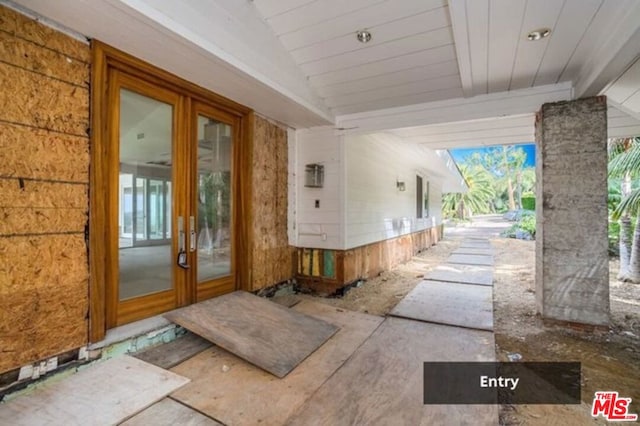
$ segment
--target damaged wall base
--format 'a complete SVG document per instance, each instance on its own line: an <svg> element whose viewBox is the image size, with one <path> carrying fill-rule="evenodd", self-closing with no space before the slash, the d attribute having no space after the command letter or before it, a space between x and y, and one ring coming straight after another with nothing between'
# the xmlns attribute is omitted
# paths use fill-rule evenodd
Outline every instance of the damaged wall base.
<svg viewBox="0 0 640 426"><path fill-rule="evenodd" d="M299 286L304 289L310 290L321 295L334 295L338 290L359 280L377 276L381 273L409 260L417 253L434 245L443 238L443 226L439 225L425 230L370 244L346 250L337 250L302 248L297 248L297 268L296 279Z"/></svg>

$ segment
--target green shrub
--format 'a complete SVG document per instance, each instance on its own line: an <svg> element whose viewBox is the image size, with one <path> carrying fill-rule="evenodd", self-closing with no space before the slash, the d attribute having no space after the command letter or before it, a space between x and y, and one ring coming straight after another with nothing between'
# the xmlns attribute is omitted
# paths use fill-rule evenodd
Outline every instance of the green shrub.
<svg viewBox="0 0 640 426"><path fill-rule="evenodd" d="M526 210L535 210L535 196L525 196L521 197L522 208Z"/></svg>

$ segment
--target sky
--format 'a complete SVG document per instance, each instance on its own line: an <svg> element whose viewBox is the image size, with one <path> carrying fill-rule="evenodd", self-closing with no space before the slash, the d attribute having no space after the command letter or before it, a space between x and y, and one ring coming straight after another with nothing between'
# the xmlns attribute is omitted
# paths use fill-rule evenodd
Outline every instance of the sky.
<svg viewBox="0 0 640 426"><path fill-rule="evenodd" d="M458 165L459 165L463 162L465 158L471 155L476 152L482 153L486 151L489 147L479 147L475 148L450 149L449 151L452 156ZM521 144L515 145L524 149L527 155L527 158L525 163L525 167L531 167L535 166L535 144L531 143L532 144Z"/></svg>

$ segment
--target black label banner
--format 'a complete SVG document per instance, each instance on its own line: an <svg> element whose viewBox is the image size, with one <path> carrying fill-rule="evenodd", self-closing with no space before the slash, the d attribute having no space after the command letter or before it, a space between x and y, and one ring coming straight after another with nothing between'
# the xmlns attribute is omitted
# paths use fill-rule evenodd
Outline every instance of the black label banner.
<svg viewBox="0 0 640 426"><path fill-rule="evenodd" d="M577 362L511 362L501 363L479 362L424 362L424 404L580 404L581 392L581 364Z"/></svg>

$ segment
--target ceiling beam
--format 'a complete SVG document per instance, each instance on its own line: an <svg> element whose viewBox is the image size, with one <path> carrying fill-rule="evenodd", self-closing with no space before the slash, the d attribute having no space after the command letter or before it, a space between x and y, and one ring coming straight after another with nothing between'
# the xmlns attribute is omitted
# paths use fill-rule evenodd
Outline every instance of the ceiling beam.
<svg viewBox="0 0 640 426"><path fill-rule="evenodd" d="M458 63L463 93L465 97L473 96L473 86L471 62L471 58L466 0L449 0L449 10L451 18L452 28L455 43L455 47Z"/></svg>
<svg viewBox="0 0 640 426"><path fill-rule="evenodd" d="M345 133L363 133L435 124L532 113L538 111L542 104L547 103L573 99L573 90L570 82L551 85L539 86L532 88L476 96L471 98L460 98L379 110L368 112L338 116L336 120L338 129Z"/></svg>

